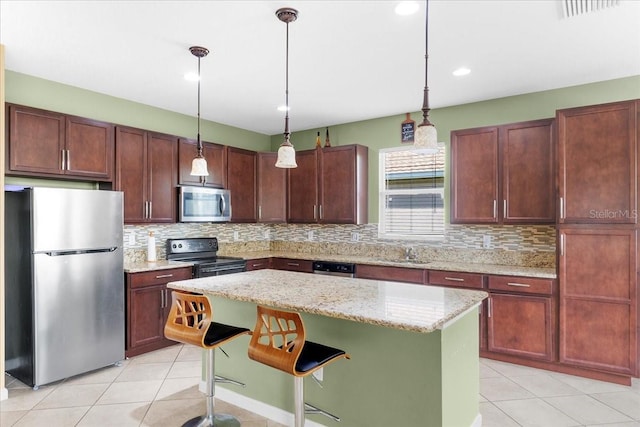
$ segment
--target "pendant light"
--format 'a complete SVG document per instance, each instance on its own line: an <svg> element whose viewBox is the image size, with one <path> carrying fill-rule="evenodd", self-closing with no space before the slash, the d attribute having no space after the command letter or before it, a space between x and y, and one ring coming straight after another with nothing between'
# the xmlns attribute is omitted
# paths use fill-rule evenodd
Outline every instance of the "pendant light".
<svg viewBox="0 0 640 427"><path fill-rule="evenodd" d="M193 160L190 175L195 176L208 176L207 162L202 153L203 149L200 133L200 82L201 78L200 69L200 59L208 55L209 50L203 47L195 46L188 48L192 54L198 58L198 84L197 91L198 95L197 100L198 104L197 111L197 155Z"/></svg>
<svg viewBox="0 0 640 427"><path fill-rule="evenodd" d="M428 117L430 109L428 95L428 5L429 1L425 0L425 7L426 22L425 29L425 84L422 110L423 114L423 121L417 127L414 140L414 146L422 151L436 153L438 150L437 131L434 125L430 122Z"/></svg>
<svg viewBox="0 0 640 427"><path fill-rule="evenodd" d="M285 100L285 118L284 141L278 149L277 160L275 166L281 168L296 168L297 164L295 158L295 150L290 141L289 120L288 83L289 49L289 23L295 21L298 15L298 10L291 8L281 8L276 11L276 15L279 20L286 23L286 77Z"/></svg>

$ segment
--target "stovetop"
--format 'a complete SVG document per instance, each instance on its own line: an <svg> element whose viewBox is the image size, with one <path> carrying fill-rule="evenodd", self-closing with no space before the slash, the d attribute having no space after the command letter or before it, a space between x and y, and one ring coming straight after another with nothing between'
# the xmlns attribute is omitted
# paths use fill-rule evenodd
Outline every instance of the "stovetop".
<svg viewBox="0 0 640 427"><path fill-rule="evenodd" d="M216 237L208 238L194 238L172 239L167 239L166 244L166 253L167 260L182 261L189 261L195 264L226 264L245 260L237 257L217 256L218 246L218 241Z"/></svg>

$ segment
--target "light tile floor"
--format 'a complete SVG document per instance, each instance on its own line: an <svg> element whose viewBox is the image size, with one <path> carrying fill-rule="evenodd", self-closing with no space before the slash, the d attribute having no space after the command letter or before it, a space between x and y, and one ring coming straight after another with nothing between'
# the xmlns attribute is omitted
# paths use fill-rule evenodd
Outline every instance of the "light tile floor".
<svg viewBox="0 0 640 427"><path fill-rule="evenodd" d="M35 391L9 376L5 377L10 399L0 402L0 423L1 427L18 426L24 427L111 426L149 426L170 427L179 426L185 421L206 411L204 397L198 390L200 371L200 350L190 346L177 345L123 361L121 367L110 367L45 386ZM597 381L485 359L480 360L480 410L483 420L482 427L548 427L573 426L640 427L640 381L636 380L629 387ZM232 414L239 418L243 427L283 427L282 425L217 399L216 410ZM393 426L398 427L433 427L429 426Z"/></svg>

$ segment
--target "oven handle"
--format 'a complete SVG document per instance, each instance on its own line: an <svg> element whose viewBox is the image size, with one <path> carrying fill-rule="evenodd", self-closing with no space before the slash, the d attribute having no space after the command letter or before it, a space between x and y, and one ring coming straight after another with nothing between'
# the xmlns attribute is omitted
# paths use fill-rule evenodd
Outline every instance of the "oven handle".
<svg viewBox="0 0 640 427"><path fill-rule="evenodd" d="M243 271L246 267L242 265L233 265L229 266L225 266L205 267L200 269L200 273L204 273L217 272L233 270L239 270Z"/></svg>

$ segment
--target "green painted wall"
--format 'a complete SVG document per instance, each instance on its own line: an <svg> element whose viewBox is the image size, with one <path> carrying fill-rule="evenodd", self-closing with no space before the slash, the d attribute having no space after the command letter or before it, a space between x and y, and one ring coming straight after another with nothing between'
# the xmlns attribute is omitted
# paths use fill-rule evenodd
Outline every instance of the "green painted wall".
<svg viewBox="0 0 640 427"><path fill-rule="evenodd" d="M497 99L437 109L430 111L430 119L438 129L439 140L449 144L451 130L461 129L554 117L557 109L583 106L616 101L640 98L640 75L626 78ZM403 112L397 115L357 122L329 126L332 145L362 144L369 147L369 223L378 223L378 149L400 146L400 124L406 118ZM324 141L324 128L292 132L291 140L298 151L315 147L316 134L319 130ZM271 136L272 152L282 143L282 135ZM422 112L412 112L412 117L418 124L422 119ZM416 105L421 101L421 92L416 90ZM444 194L448 194L447 186Z"/></svg>
<svg viewBox="0 0 640 427"><path fill-rule="evenodd" d="M6 70L6 102L20 104L114 123L174 135L196 139L196 117L181 114L63 84ZM205 120L201 120L201 136L202 140L259 151L270 151L270 136Z"/></svg>

